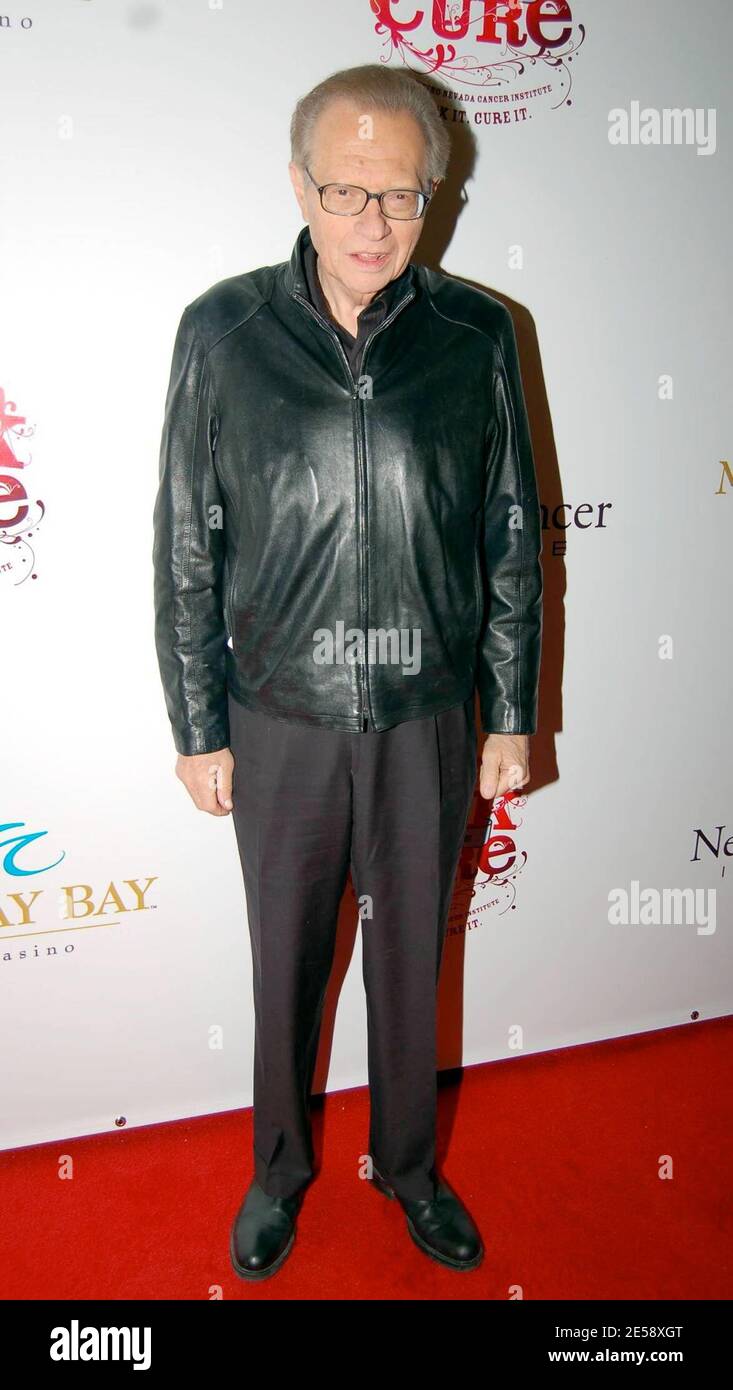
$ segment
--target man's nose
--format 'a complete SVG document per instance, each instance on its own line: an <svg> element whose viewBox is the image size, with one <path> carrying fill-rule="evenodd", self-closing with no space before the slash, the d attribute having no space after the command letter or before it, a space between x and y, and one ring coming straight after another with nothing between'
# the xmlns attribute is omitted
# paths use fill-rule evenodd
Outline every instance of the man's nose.
<svg viewBox="0 0 733 1390"><path fill-rule="evenodd" d="M372 239L381 239L390 229L390 224L382 212L377 198L371 198L367 203L365 208L355 218L359 230Z"/></svg>

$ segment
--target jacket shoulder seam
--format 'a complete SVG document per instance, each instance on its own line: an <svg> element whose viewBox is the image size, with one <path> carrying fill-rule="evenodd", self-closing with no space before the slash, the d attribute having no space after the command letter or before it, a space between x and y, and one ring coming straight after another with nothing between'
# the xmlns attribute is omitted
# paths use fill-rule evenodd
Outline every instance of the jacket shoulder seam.
<svg viewBox="0 0 733 1390"><path fill-rule="evenodd" d="M494 346L500 346L500 332L489 326L475 323L466 317L455 317L441 309L436 302L435 292L431 291L428 296L432 310L445 321L470 329L486 339ZM510 312L503 303L492 296L484 295L483 291L475 291L475 293L495 305L505 319L512 323ZM451 284L462 285L459 281L450 280L450 277L445 277Z"/></svg>
<svg viewBox="0 0 733 1390"><path fill-rule="evenodd" d="M214 348L220 344L227 337L241 327L261 311L266 305L268 301L261 299L257 304L253 306L239 318L216 337L207 344L204 340L199 327L191 304L186 307L186 312L190 314L192 324L207 359Z"/></svg>

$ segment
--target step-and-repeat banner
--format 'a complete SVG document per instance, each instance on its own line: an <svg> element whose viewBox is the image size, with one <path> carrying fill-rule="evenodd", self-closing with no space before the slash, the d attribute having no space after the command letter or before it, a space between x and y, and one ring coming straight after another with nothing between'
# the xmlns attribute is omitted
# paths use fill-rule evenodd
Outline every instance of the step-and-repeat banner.
<svg viewBox="0 0 733 1390"><path fill-rule="evenodd" d="M0 867L1 1147L6 1148L250 1105L254 1021L245 898L232 821L197 812L179 780L153 643L152 524L163 408L176 326L184 306L218 279L288 258L302 222L288 176L290 118L296 99L332 71L368 61L407 66L422 77L454 139L453 168L430 213L415 257L497 295L513 310L543 506L544 634L539 733L531 740L531 784L492 810L477 795L456 886L440 990L439 1062L442 1069L689 1023L730 1012L733 809L729 728L731 699L730 555L733 530L730 235L730 56L733 16L728 0L707 0L698 16L686 0L523 0L511 6L491 0L282 0L276 10L233 0L13 0L0 18L0 542L3 661ZM366 1082L366 1027L356 903L345 899L315 1086L336 1090Z"/></svg>

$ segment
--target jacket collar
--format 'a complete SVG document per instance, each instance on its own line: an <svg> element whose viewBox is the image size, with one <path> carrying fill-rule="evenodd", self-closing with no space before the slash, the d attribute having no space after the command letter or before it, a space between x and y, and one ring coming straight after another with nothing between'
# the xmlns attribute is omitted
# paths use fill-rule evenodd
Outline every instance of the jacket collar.
<svg viewBox="0 0 733 1390"><path fill-rule="evenodd" d="M304 253L307 246L312 245L309 226L306 222L298 235L289 261L285 263L284 284L287 293L291 296L299 295L310 301L309 292L304 263ZM415 266L410 262L396 281L392 282L390 288L394 287L395 293L394 299L396 308L401 308L404 303L413 298L417 288L417 279Z"/></svg>

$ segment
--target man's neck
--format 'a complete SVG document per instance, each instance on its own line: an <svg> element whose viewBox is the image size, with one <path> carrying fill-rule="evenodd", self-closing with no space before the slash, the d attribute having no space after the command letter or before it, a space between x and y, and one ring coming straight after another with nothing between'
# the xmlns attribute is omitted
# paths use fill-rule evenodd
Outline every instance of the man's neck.
<svg viewBox="0 0 733 1390"><path fill-rule="evenodd" d="M358 335L358 317L364 307L371 302L380 291L366 292L355 297L350 295L325 272L321 272L320 257L315 253L315 272L329 308L336 321L354 337Z"/></svg>

